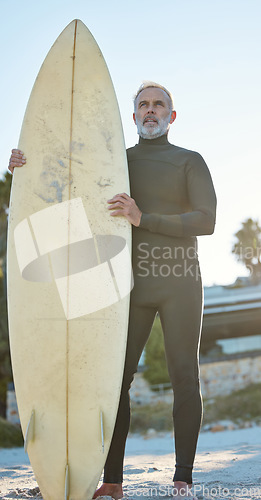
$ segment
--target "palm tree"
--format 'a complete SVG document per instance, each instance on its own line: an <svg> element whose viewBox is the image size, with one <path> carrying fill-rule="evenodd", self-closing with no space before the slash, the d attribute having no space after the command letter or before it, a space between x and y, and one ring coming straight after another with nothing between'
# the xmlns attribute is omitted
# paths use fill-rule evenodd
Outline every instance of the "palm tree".
<svg viewBox="0 0 261 500"><path fill-rule="evenodd" d="M233 246L232 251L235 255L238 261L242 262L246 266L250 272L251 277L254 282L258 282L261 278L261 228L258 221L250 218L243 222L240 230L234 235L237 239Z"/></svg>

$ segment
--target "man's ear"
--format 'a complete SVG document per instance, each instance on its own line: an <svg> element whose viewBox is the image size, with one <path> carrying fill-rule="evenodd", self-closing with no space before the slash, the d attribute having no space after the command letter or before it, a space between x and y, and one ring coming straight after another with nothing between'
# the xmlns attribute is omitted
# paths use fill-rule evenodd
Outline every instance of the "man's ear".
<svg viewBox="0 0 261 500"><path fill-rule="evenodd" d="M176 117L176 111L172 111L171 117L170 120L170 124L171 124L175 121Z"/></svg>
<svg viewBox="0 0 261 500"><path fill-rule="evenodd" d="M133 114L133 119L136 126L136 117L134 112Z"/></svg>

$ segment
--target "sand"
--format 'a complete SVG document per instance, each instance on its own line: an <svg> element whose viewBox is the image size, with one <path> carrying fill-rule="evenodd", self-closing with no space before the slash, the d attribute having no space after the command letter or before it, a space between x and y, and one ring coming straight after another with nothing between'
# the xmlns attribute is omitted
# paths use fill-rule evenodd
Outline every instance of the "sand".
<svg viewBox="0 0 261 500"><path fill-rule="evenodd" d="M199 500L207 499L217 500L225 498L231 500L253 500L261 499L261 427L255 426L247 429L228 430L219 432L201 432L199 439L198 448L194 470L194 484L193 489ZM173 456L173 437L170 433L158 434L151 432L146 438L135 435L128 437L124 473L124 496L130 500L147 499L167 499L172 497ZM42 498L39 491L27 456L22 449L0 449L0 496L1 500L18 499L25 499L38 500Z"/></svg>

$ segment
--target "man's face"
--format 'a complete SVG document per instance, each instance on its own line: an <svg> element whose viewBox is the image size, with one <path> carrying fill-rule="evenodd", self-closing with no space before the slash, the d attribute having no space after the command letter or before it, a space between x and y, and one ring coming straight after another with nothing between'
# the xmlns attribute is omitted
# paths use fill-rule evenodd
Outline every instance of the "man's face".
<svg viewBox="0 0 261 500"><path fill-rule="evenodd" d="M170 124L176 119L176 112L172 110L170 100L164 90L157 88L146 88L140 92L136 100L135 112L133 115L134 121L136 125L139 136L145 139L154 139L163 135L167 134Z"/></svg>

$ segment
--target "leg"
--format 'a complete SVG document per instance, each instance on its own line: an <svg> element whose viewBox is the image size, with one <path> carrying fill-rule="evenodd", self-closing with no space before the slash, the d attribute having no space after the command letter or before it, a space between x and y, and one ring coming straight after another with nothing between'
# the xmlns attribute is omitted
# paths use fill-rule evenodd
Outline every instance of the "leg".
<svg viewBox="0 0 261 500"><path fill-rule="evenodd" d="M199 277L188 276L178 280L178 288L173 288L172 297L168 297L162 304L159 311L163 329L167 362L174 393L173 417L174 425L176 457L176 471L174 477L175 482L181 481L188 484L192 484L192 471L202 416L202 401L200 392L198 362L198 352L201 328L202 308L202 287Z"/></svg>
<svg viewBox="0 0 261 500"><path fill-rule="evenodd" d="M148 337L156 314L156 308L146 306L138 305L131 301L129 323L128 338L125 365L121 394L116 422L109 452L107 458L104 470L104 482L107 486L103 485L95 494L94 498L99 495L110 495L111 489L110 484L119 486L123 480L123 465L125 445L129 429L130 417L129 389L138 365L139 360ZM115 488L120 493L120 488Z"/></svg>

